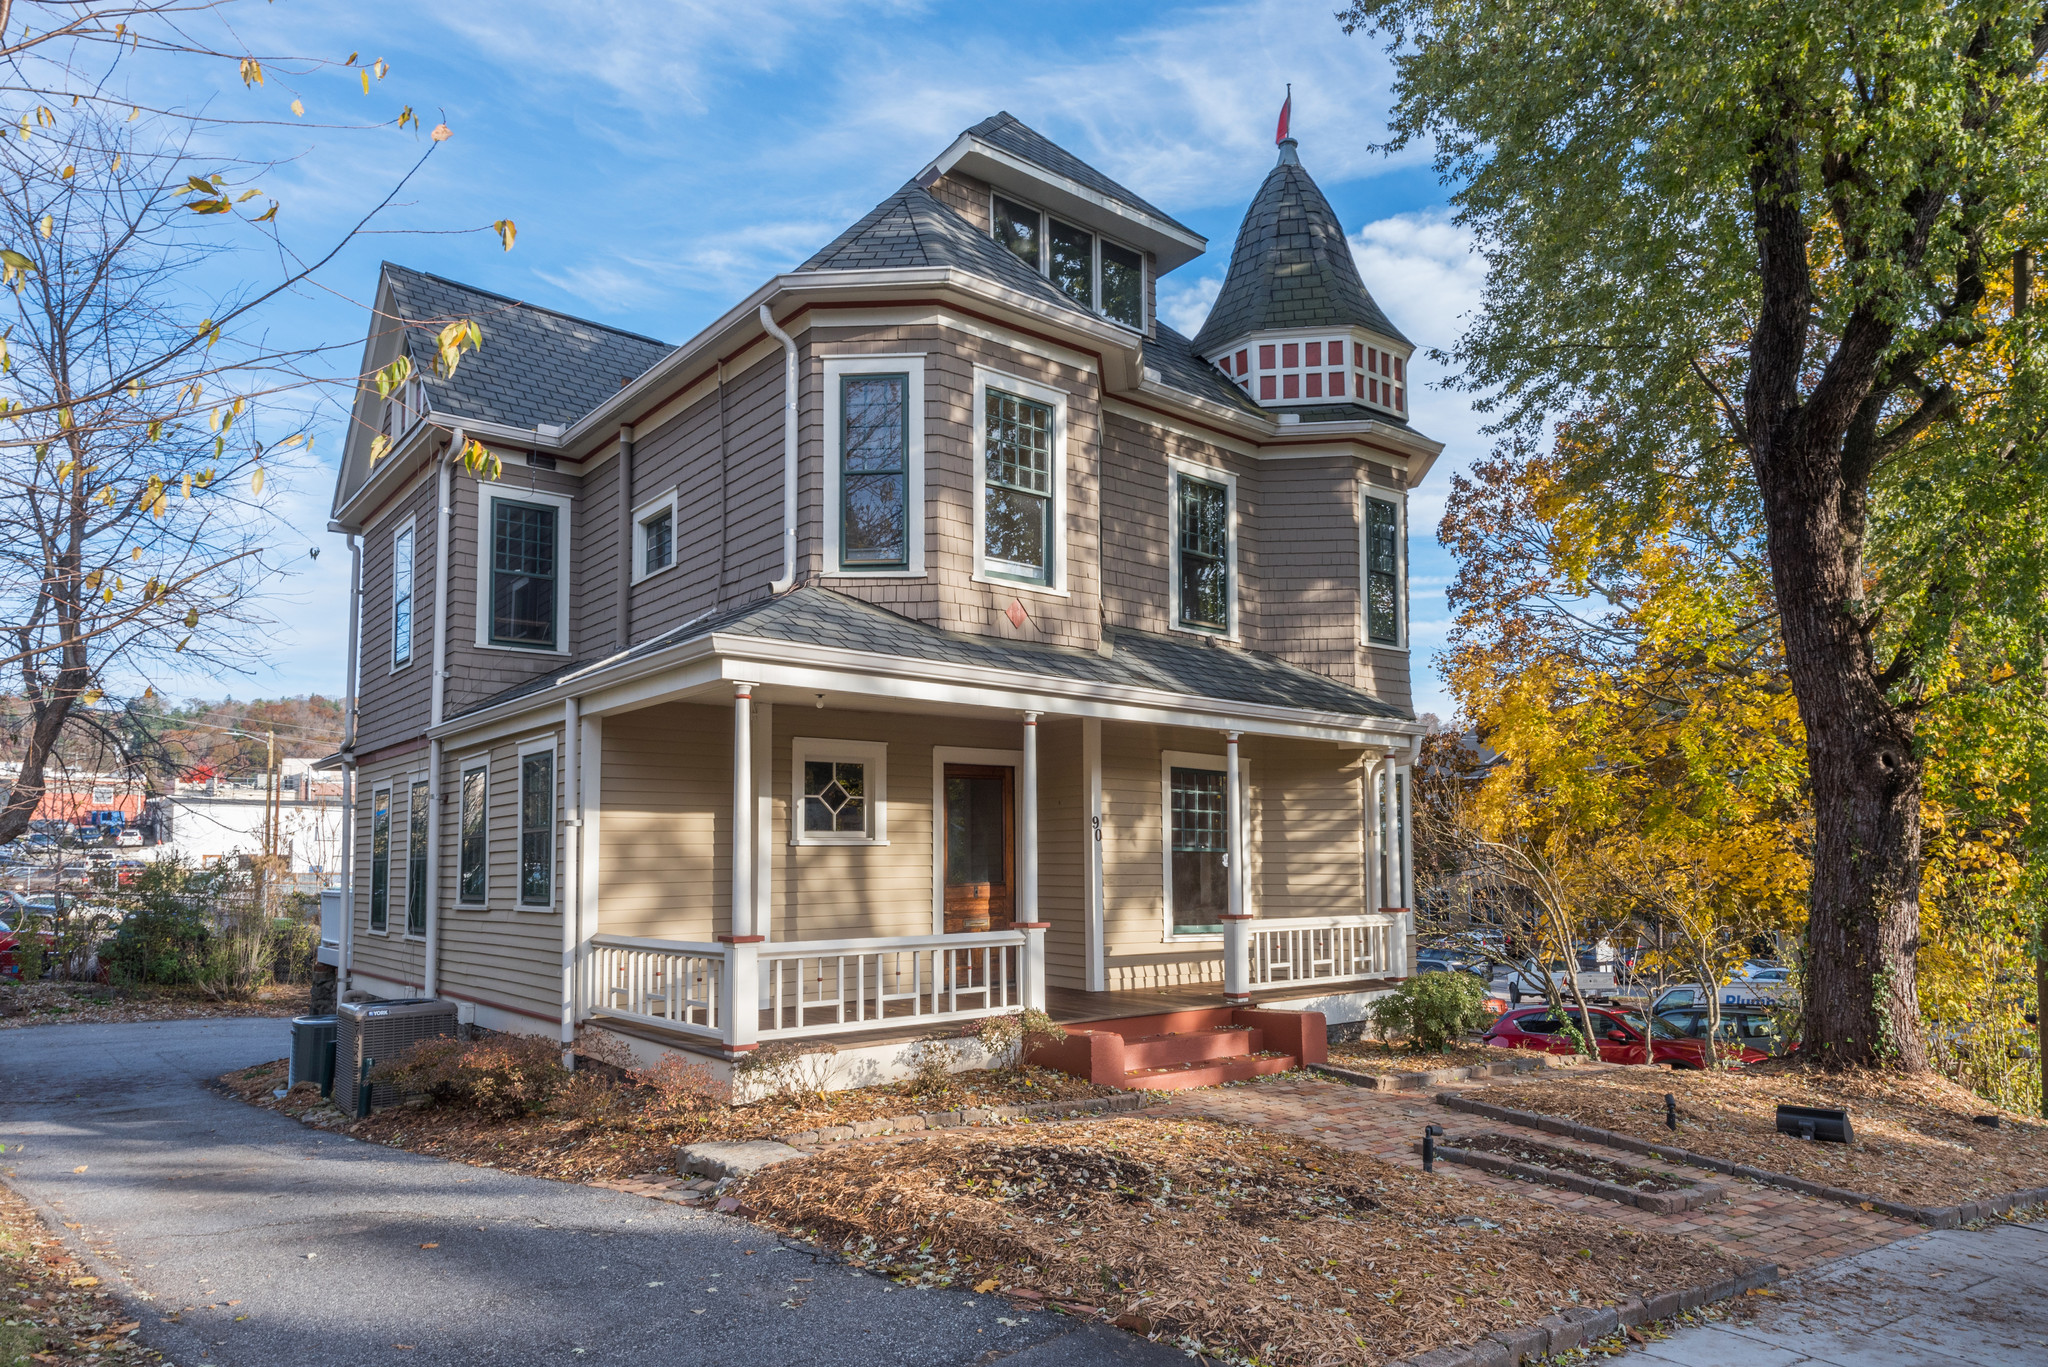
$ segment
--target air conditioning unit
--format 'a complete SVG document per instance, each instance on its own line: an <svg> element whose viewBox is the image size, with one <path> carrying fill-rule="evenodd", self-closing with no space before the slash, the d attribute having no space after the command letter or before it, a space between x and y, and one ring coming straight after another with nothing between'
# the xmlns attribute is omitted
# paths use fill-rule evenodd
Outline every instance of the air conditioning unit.
<svg viewBox="0 0 2048 1367"><path fill-rule="evenodd" d="M457 1034L457 1010L454 1002L431 999L407 999L340 1004L337 1008L338 1024L334 1102L347 1115L357 1114L358 1089L365 1059L388 1063L420 1040ZM394 1105L401 1099L395 1087L378 1082L371 1087L371 1108Z"/></svg>

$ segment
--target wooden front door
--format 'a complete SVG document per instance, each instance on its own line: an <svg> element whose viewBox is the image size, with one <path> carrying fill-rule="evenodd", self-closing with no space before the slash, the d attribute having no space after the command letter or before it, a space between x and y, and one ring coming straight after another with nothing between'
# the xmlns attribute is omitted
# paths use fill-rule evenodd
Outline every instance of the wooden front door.
<svg viewBox="0 0 2048 1367"><path fill-rule="evenodd" d="M1015 853L1014 830L1014 770L1007 766L947 764L944 771L944 928L947 933L968 933L1007 928L1013 922Z"/></svg>

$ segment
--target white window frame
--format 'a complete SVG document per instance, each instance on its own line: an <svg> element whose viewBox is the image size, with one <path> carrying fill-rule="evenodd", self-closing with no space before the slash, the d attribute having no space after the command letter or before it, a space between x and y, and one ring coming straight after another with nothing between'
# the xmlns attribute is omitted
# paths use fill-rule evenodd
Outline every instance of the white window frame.
<svg viewBox="0 0 2048 1367"><path fill-rule="evenodd" d="M822 575L826 578L867 578L914 579L926 577L925 530L927 513L925 376L927 353L892 353L824 357L825 426L824 517L825 538ZM902 568L846 569L841 567L842 500L843 378L850 375L891 374L906 373L906 517L907 521L906 564Z"/></svg>
<svg viewBox="0 0 2048 1367"><path fill-rule="evenodd" d="M1017 750L948 746L934 746L932 750L932 805L930 810L932 839L931 883L932 887L932 934L945 934L945 769L950 764L1009 767L1013 772L1013 818L1016 822L1022 820L1020 784L1024 752Z"/></svg>
<svg viewBox="0 0 2048 1367"><path fill-rule="evenodd" d="M393 673L409 665L415 656L414 646L418 632L418 604L417 581L418 542L416 519L409 518L393 530L390 541L392 560L391 608L392 640L388 670ZM397 615L400 600L398 568L398 548L402 540L407 549L405 600L408 606L408 618L406 635L406 652L402 659L398 654Z"/></svg>
<svg viewBox="0 0 2048 1367"><path fill-rule="evenodd" d="M654 576L675 568L680 561L678 498L678 489L673 489L642 504L632 511L632 574L630 582L636 585ZM670 517L670 559L666 565L651 571L645 568L647 536L647 523L664 510Z"/></svg>
<svg viewBox="0 0 2048 1367"><path fill-rule="evenodd" d="M478 648L528 655L569 655L572 552L571 534L573 499L570 495L510 486L490 480L477 480L477 494L475 643ZM490 638L492 558L492 500L501 498L516 502L551 504L557 508L556 645L552 648L493 642Z"/></svg>
<svg viewBox="0 0 2048 1367"><path fill-rule="evenodd" d="M1161 750L1159 828L1162 857L1161 942L1168 945L1209 944L1221 945L1225 939L1224 933L1177 933L1173 925L1173 854L1171 834L1172 772L1175 767L1198 769L1228 774L1228 762L1226 754ZM1249 761L1240 753L1238 788L1233 806L1233 819L1227 861L1244 859L1250 825L1248 796L1251 790ZM1248 869L1239 869L1233 861L1225 863L1230 877L1238 879L1243 890L1243 913L1253 914L1253 886Z"/></svg>
<svg viewBox="0 0 2048 1367"><path fill-rule="evenodd" d="M563 777L559 737L550 733L519 742L516 749L515 768L514 864L513 871L515 910L550 914L557 910L562 895L561 840ZM528 755L547 752L553 757L551 805L552 815L549 831L550 900L545 905L526 902L522 866L523 862L524 762Z"/></svg>
<svg viewBox="0 0 2048 1367"><path fill-rule="evenodd" d="M973 372L972 433L973 448L972 527L973 561L972 580L1017 591L1063 598L1071 596L1067 573L1068 467L1068 394L1007 372L976 365ZM988 571L985 539L987 431L987 390L992 387L1050 406L1053 412L1049 569L1048 583L1035 584Z"/></svg>
<svg viewBox="0 0 2048 1367"><path fill-rule="evenodd" d="M461 758L455 766L457 779L454 828L455 864L455 907L473 910L487 909L490 901L492 836L491 821L492 769L490 752L485 751ZM467 776L480 770L484 776L483 817L484 821L483 892L481 900L471 901L464 899L462 891L462 804Z"/></svg>
<svg viewBox="0 0 2048 1367"><path fill-rule="evenodd" d="M1239 509L1237 476L1220 467L1210 466L1176 457L1168 457L1166 483L1170 530L1169 583L1169 627L1174 630L1211 639L1240 640L1239 590ZM1181 536L1178 478L1182 476L1224 487L1227 503L1226 562L1227 585L1226 624L1223 630L1189 625L1182 621L1180 564Z"/></svg>
<svg viewBox="0 0 2048 1367"><path fill-rule="evenodd" d="M888 846L887 831L887 743L811 737L799 737L792 739L791 790L789 841L790 845ZM868 829L865 833L835 832L811 832L804 829L804 764L809 761L858 762L866 766Z"/></svg>
<svg viewBox="0 0 2048 1367"><path fill-rule="evenodd" d="M1148 302L1151 296L1152 270L1147 252L1100 230L1074 221L1071 217L1057 215L1028 199L1022 198L991 186L989 193L988 208L991 238L995 216L995 201L1000 198L1037 213L1039 217L1040 260L1036 272L1048 279L1050 275L1049 232L1053 217L1091 234L1091 303L1080 306L1115 326L1124 327L1140 334L1147 334L1153 317ZM1140 317L1135 327L1111 317L1101 308L1102 288L1101 272L1102 256L1101 245L1105 240L1138 257L1140 270L1139 293Z"/></svg>
<svg viewBox="0 0 2048 1367"><path fill-rule="evenodd" d="M1357 497L1360 603L1359 627L1361 644L1372 649L1407 653L1410 648L1409 558L1407 511L1405 491L1386 488L1361 479ZM1368 575L1370 530L1367 499L1375 499L1394 505L1397 560L1398 642L1390 643L1372 640L1369 629L1370 591Z"/></svg>

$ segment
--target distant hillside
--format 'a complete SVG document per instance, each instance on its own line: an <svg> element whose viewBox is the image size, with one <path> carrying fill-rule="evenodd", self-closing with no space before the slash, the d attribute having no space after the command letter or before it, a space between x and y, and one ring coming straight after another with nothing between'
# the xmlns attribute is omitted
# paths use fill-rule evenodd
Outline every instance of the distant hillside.
<svg viewBox="0 0 2048 1367"><path fill-rule="evenodd" d="M274 729L281 757L319 758L338 749L344 729L341 700L314 695L287 699L211 702L194 699L173 707L157 701L138 701L124 706L102 704L68 727L57 756L63 766L80 771L121 768L124 754L160 778L210 764L223 778L261 775L266 762L265 733ZM0 694L0 762L19 762L29 711L20 697Z"/></svg>

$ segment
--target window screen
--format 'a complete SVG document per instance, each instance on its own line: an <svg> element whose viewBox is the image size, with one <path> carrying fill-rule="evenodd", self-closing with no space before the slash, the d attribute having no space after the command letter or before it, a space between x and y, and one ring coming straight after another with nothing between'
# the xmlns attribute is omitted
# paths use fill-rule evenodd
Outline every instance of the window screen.
<svg viewBox="0 0 2048 1367"><path fill-rule="evenodd" d="M554 506L499 499L492 503L492 642L553 649L556 643L557 510Z"/></svg>

